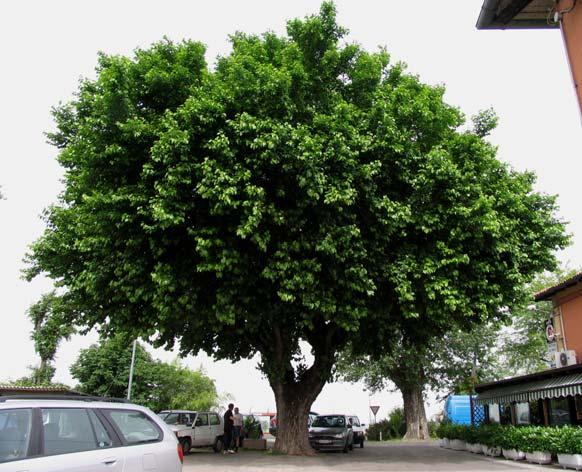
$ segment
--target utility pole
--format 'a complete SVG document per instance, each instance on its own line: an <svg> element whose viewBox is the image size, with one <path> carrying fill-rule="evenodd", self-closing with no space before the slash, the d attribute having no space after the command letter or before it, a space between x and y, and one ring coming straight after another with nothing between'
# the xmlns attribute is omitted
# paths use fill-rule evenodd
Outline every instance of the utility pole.
<svg viewBox="0 0 582 472"><path fill-rule="evenodd" d="M134 367L135 361L136 347L137 343L137 339L135 339L133 343L131 362L130 369L128 385L127 394L127 400L131 400L131 396L132 384Z"/></svg>

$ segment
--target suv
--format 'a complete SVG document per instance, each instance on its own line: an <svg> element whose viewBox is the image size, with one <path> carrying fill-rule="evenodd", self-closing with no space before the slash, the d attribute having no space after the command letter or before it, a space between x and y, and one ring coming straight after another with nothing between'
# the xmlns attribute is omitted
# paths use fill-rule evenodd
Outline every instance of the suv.
<svg viewBox="0 0 582 472"><path fill-rule="evenodd" d="M159 417L172 429L182 446L184 454L189 453L192 447L213 447L215 452L220 452L223 448L223 437L224 429L221 415L215 412L209 412L181 410L165 410L158 413Z"/></svg>
<svg viewBox="0 0 582 472"><path fill-rule="evenodd" d="M183 455L176 437L163 421L147 408L119 400L85 396L54 396L20 395L0 397L0 472L24 471L29 472L94 472L102 471L115 472L141 472L145 470L161 470L171 472L181 472Z"/></svg>
<svg viewBox="0 0 582 472"><path fill-rule="evenodd" d="M366 436L366 431L365 424L361 423L357 416L349 416L348 419L349 424L351 424L353 433L354 444L359 444L361 449L362 447L363 449Z"/></svg>

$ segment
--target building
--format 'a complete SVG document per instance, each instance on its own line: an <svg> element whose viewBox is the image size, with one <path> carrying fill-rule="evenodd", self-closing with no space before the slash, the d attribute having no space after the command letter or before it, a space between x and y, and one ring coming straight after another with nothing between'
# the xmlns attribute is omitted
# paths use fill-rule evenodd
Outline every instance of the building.
<svg viewBox="0 0 582 472"><path fill-rule="evenodd" d="M548 356L552 365L551 369L532 374L479 385L475 389L478 395L475 402L485 406L486 417L489 421L515 425L526 424L553 425L573 424L582 425L582 363L578 363L578 359L582 357L582 272L560 283L535 294L535 301L551 301L553 308L552 318L546 324L546 335L548 342Z"/></svg>
<svg viewBox="0 0 582 472"><path fill-rule="evenodd" d="M580 111L582 111L582 0L484 0L477 24L477 29L560 29L562 34L566 52L570 66L572 78L578 101Z"/></svg>

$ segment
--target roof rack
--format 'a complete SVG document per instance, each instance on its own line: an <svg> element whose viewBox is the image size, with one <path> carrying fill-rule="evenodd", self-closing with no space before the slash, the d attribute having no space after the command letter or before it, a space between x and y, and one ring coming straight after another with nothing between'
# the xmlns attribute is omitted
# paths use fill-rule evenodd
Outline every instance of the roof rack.
<svg viewBox="0 0 582 472"><path fill-rule="evenodd" d="M104 402L127 403L131 403L129 400L121 398L93 396L79 393L66 395L62 394L34 394L24 394L0 396L0 403L10 400L72 400L90 402L95 402L100 401Z"/></svg>

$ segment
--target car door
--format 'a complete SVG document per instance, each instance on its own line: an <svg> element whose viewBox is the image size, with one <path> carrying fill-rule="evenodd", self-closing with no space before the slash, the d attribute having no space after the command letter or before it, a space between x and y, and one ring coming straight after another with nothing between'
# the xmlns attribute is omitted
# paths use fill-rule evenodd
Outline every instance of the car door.
<svg viewBox="0 0 582 472"><path fill-rule="evenodd" d="M213 444L213 440L211 439L211 435L208 414L206 413L198 413L194 426L195 430L194 435L194 442L195 446L202 447L209 446Z"/></svg>
<svg viewBox="0 0 582 472"><path fill-rule="evenodd" d="M36 411L40 417L38 423L39 456L24 461L11 470L21 472L120 472L124 470L125 458L123 449L117 438L113 436L94 411L90 409L80 408L43 408Z"/></svg>
<svg viewBox="0 0 582 472"><path fill-rule="evenodd" d="M142 411L126 409L103 410L107 418L116 428L121 438L125 455L125 467L124 472L153 471L166 472L165 457L168 453L168 444L164 440L164 433L158 425ZM108 468L103 472L109 472Z"/></svg>
<svg viewBox="0 0 582 472"><path fill-rule="evenodd" d="M209 413L210 433L213 445L217 437L224 435L224 431L220 416L216 413Z"/></svg>

